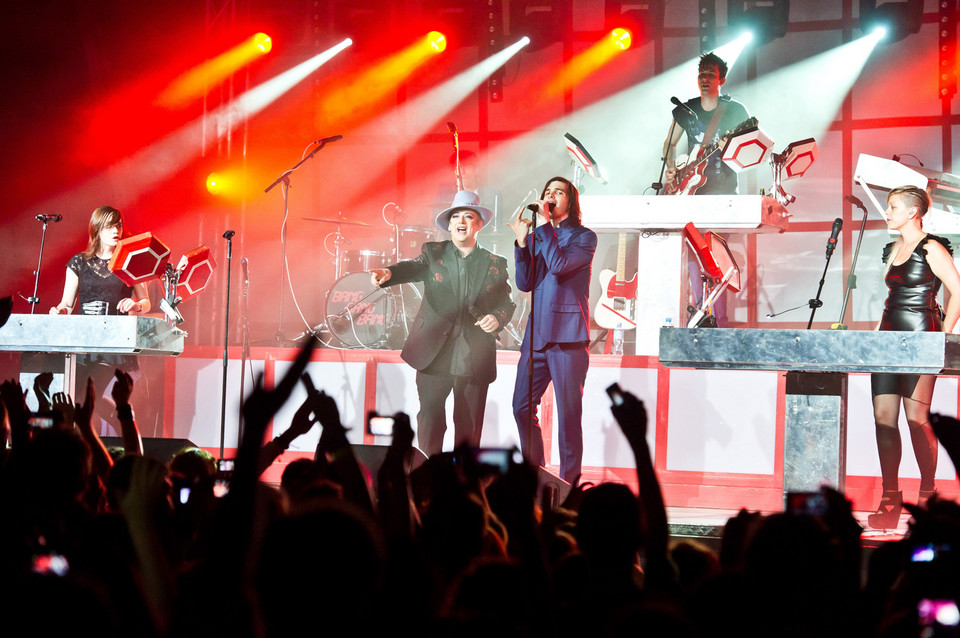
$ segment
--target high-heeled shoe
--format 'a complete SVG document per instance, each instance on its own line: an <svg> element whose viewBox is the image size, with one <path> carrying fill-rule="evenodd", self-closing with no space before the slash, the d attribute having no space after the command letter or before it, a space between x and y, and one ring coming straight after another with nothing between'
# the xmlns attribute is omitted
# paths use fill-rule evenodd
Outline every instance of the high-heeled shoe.
<svg viewBox="0 0 960 638"><path fill-rule="evenodd" d="M917 505L922 508L926 508L928 502L936 493L936 489L926 490L920 489L918 497Z"/></svg>
<svg viewBox="0 0 960 638"><path fill-rule="evenodd" d="M898 525L903 503L902 500L902 492L898 491L884 491L877 512L867 516L867 522L870 527L876 529L895 529Z"/></svg>

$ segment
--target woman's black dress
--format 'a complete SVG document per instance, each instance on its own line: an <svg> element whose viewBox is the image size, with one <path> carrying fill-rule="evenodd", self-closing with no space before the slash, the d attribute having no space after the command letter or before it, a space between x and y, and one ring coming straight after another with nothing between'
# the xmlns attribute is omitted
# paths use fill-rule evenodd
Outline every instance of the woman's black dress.
<svg viewBox="0 0 960 638"><path fill-rule="evenodd" d="M928 234L918 244L910 256L903 264L891 266L884 278L889 290L879 329L887 331L942 331L943 313L936 299L942 282L935 275L927 262L924 247L927 241L933 240L941 243L952 256L951 243L945 238ZM897 394L910 397L920 377L915 374L905 375L901 374L876 373L871 376L872 395ZM883 249L883 260L885 264L896 242L891 242Z"/></svg>
<svg viewBox="0 0 960 638"><path fill-rule="evenodd" d="M109 259L102 259L96 256L85 260L82 253L71 258L66 266L77 275L79 280L76 304L77 314L90 315L118 315L117 305L122 299L131 297L134 288L127 285L108 268ZM116 367L128 371L139 370L136 356L101 354L84 354L77 357L78 366L83 370L77 374L80 382L85 382L84 374L93 376L98 389L101 393L113 375Z"/></svg>

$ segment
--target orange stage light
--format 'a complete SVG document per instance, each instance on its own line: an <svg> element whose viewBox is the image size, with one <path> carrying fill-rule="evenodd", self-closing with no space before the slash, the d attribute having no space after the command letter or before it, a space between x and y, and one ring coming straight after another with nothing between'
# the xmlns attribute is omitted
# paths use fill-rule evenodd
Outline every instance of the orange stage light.
<svg viewBox="0 0 960 638"><path fill-rule="evenodd" d="M340 127L349 126L373 116L384 102L393 95L397 88L401 84L421 66L446 47L447 40L440 32L434 31L403 49L384 58L352 79L344 86L338 87L323 97L318 107L316 120L325 128L332 126Z"/></svg>
<svg viewBox="0 0 960 638"><path fill-rule="evenodd" d="M611 31L610 36L614 45L621 50L625 50L630 48L632 41L632 35L629 30L622 28L616 28Z"/></svg>
<svg viewBox="0 0 960 638"><path fill-rule="evenodd" d="M182 75L163 91L157 100L160 105L170 108L181 107L191 100L200 98L208 90L256 58L269 52L272 47L272 40L267 34L259 32L227 51L199 65Z"/></svg>
<svg viewBox="0 0 960 638"><path fill-rule="evenodd" d="M630 32L624 29L615 29L584 51L576 55L566 64L561 67L547 86L546 93L551 96L562 94L611 61L616 55L629 48L631 39Z"/></svg>
<svg viewBox="0 0 960 638"><path fill-rule="evenodd" d="M438 31L431 31L427 36L427 40L430 47L437 52L441 52L445 50L447 46L447 41L445 35Z"/></svg>
<svg viewBox="0 0 960 638"><path fill-rule="evenodd" d="M266 34L261 32L253 35L253 41L255 48L264 54L269 53L272 48L272 39Z"/></svg>
<svg viewBox="0 0 960 638"><path fill-rule="evenodd" d="M218 195L222 193L224 188L224 180L218 173L214 172L208 175L206 181L206 187L209 193L214 195Z"/></svg>

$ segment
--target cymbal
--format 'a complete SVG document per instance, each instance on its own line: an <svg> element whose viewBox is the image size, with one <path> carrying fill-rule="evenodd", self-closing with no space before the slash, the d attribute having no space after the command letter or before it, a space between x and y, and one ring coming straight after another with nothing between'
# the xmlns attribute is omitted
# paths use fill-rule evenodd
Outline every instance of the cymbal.
<svg viewBox="0 0 960 638"><path fill-rule="evenodd" d="M345 218L321 218L303 217L304 220L311 221L330 223L364 226L370 226L371 224L365 222L352 220Z"/></svg>

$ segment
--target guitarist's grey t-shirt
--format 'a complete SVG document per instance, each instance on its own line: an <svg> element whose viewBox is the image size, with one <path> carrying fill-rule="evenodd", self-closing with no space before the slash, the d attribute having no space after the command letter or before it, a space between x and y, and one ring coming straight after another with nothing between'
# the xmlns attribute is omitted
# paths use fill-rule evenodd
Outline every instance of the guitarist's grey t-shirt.
<svg viewBox="0 0 960 638"><path fill-rule="evenodd" d="M721 118L713 140L702 141L702 138L712 119L714 111L707 112L702 109L699 96L684 103L697 114L697 121L693 122L679 106L674 109L673 115L677 122L685 131L687 135L688 148L692 149L696 145L702 144L708 146L716 141L726 133L732 131L750 117L745 106L727 96L721 96L720 103L727 106ZM736 173L724 165L720 160L720 152L716 152L709 158L703 175L706 179L705 183L696 189L695 194L738 194L738 177Z"/></svg>

